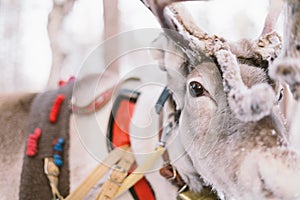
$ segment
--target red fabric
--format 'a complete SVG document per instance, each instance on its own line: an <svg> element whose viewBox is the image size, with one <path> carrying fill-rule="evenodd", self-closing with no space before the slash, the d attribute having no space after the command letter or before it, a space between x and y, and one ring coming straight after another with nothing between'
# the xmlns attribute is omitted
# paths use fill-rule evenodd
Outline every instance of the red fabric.
<svg viewBox="0 0 300 200"><path fill-rule="evenodd" d="M149 184L144 176L143 178L136 183L133 187L134 187L135 192L137 195L139 199L140 200L155 200L155 197L153 193L151 188L150 188Z"/></svg>
<svg viewBox="0 0 300 200"><path fill-rule="evenodd" d="M130 123L135 107L135 103L128 100L122 100L119 105L119 108L117 109L116 116L114 116L114 120L112 138L112 142L115 148L124 145L130 145L130 138L129 133L130 127ZM155 197L150 186L145 177L144 177L136 183L133 187L134 191L136 194L139 200L155 200Z"/></svg>
<svg viewBox="0 0 300 200"><path fill-rule="evenodd" d="M67 84L67 82L63 80L60 80L58 84L60 87L61 87Z"/></svg>
<svg viewBox="0 0 300 200"><path fill-rule="evenodd" d="M112 142L115 148L116 147L117 147L125 145L130 145L129 128L130 130L130 122L134 111L135 103L131 102L127 100L122 100L119 105L114 121L113 128Z"/></svg>
<svg viewBox="0 0 300 200"><path fill-rule="evenodd" d="M59 87L61 87L69 83L70 82L75 80L75 76L71 76L68 80L69 81L60 80L58 83Z"/></svg>
<svg viewBox="0 0 300 200"><path fill-rule="evenodd" d="M49 119L50 122L55 123L57 119L60 109L61 105L65 99L65 95L61 94L59 96L58 94L53 104L52 108L50 112Z"/></svg>

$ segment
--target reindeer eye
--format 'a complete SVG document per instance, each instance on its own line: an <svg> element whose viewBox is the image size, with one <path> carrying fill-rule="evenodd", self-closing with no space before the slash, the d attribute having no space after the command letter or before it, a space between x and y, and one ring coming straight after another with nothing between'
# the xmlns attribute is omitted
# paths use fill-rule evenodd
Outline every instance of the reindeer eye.
<svg viewBox="0 0 300 200"><path fill-rule="evenodd" d="M204 87L198 82L196 81L192 81L191 83L190 81L189 87L189 91L191 96L194 97L198 97L203 95L205 91Z"/></svg>

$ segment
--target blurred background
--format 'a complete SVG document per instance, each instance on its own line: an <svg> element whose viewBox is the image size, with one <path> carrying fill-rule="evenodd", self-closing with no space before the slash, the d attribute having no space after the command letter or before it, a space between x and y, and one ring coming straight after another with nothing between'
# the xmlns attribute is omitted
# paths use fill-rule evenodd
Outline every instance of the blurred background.
<svg viewBox="0 0 300 200"><path fill-rule="evenodd" d="M84 60L88 55L98 44L115 35L127 31L145 28L160 28L155 18L149 10L138 0L21 0L0 0L0 83L0 92L17 92L40 91L57 86L57 82L61 79L65 80L72 76L76 76ZM215 0L208 2L192 2L186 3L199 26L210 33L218 35L230 40L238 40L244 37L256 39L262 30L268 7L268 0ZM105 66L99 66L99 72L103 70ZM278 27L280 33L281 22Z"/></svg>

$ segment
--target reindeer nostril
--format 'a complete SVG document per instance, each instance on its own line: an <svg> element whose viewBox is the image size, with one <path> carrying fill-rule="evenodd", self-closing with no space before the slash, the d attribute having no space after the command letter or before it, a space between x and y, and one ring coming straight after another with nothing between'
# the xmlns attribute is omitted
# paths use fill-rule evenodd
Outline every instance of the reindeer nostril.
<svg viewBox="0 0 300 200"><path fill-rule="evenodd" d="M299 51L300 51L300 43L297 43L296 46L296 50Z"/></svg>
<svg viewBox="0 0 300 200"><path fill-rule="evenodd" d="M190 81L189 87L189 91L192 97L198 97L203 95L205 90L203 86L198 82L196 81L192 81L191 83Z"/></svg>

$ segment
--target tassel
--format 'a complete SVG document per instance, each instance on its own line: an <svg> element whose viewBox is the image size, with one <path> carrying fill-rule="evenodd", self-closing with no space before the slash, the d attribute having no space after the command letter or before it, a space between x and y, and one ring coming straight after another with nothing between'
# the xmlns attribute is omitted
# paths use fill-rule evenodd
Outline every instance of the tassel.
<svg viewBox="0 0 300 200"><path fill-rule="evenodd" d="M60 109L61 105L65 99L65 95L61 94L59 95L57 95L57 96L51 110L49 117L50 122L54 123L58 120L57 119Z"/></svg>
<svg viewBox="0 0 300 200"><path fill-rule="evenodd" d="M60 138L54 141L54 148L53 146L54 154L53 156L54 162L58 167L61 167L63 163L62 157L63 149L64 139L62 138Z"/></svg>
<svg viewBox="0 0 300 200"><path fill-rule="evenodd" d="M41 130L40 128L36 128L33 134L30 134L28 138L27 144L26 155L32 157L36 155L37 154L38 142L38 141L41 136Z"/></svg>
<svg viewBox="0 0 300 200"><path fill-rule="evenodd" d="M70 83L70 82L75 80L75 76L71 76L68 80L69 81L60 80L58 83L59 87L61 87L69 83Z"/></svg>

